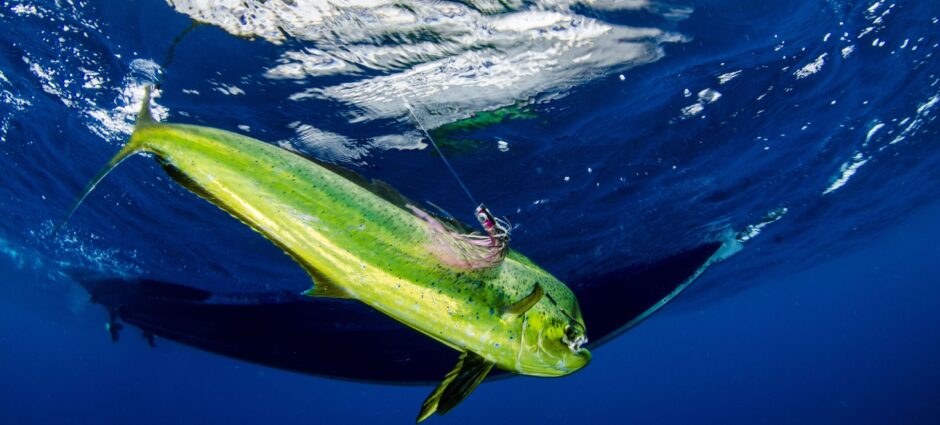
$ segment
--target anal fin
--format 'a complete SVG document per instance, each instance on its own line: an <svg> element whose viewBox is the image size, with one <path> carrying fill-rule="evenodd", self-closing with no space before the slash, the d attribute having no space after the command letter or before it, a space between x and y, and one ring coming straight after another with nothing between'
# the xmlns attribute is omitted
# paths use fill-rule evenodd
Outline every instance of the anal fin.
<svg viewBox="0 0 940 425"><path fill-rule="evenodd" d="M416 422L420 423L435 413L443 415L465 399L484 379L496 363L488 361L476 353L465 351L461 355L455 368L448 373L439 385L435 388L422 405Z"/></svg>
<svg viewBox="0 0 940 425"><path fill-rule="evenodd" d="M354 299L346 291L341 288L331 284L326 281L317 281L312 288L302 292L302 295L314 297L336 298L349 299Z"/></svg>
<svg viewBox="0 0 940 425"><path fill-rule="evenodd" d="M314 297L349 299L355 299L347 292L313 267L308 265L302 261L298 261L304 268L314 281L314 286L306 291L302 292L302 295Z"/></svg>

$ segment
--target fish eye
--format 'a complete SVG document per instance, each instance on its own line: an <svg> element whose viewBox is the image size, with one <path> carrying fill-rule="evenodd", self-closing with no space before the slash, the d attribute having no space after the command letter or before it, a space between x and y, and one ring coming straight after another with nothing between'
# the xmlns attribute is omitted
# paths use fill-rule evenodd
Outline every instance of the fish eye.
<svg viewBox="0 0 940 425"><path fill-rule="evenodd" d="M574 353L578 353L582 351L582 346L588 342L588 340L584 333L583 325L578 322L570 322L564 329L564 334L561 339L564 344Z"/></svg>
<svg viewBox="0 0 940 425"><path fill-rule="evenodd" d="M565 327L564 331L565 337L569 339L569 340L573 340L577 335L577 331L575 327L574 327L569 324Z"/></svg>

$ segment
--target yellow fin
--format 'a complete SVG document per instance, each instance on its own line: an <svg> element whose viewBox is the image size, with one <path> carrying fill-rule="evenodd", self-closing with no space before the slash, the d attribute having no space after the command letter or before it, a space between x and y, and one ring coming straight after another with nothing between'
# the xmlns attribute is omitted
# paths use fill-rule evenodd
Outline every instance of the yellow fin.
<svg viewBox="0 0 940 425"><path fill-rule="evenodd" d="M349 299L353 299L346 291L339 287L321 282L316 282L314 287L302 292L302 295L314 297L334 298Z"/></svg>
<svg viewBox="0 0 940 425"><path fill-rule="evenodd" d="M123 161L129 157L141 151L141 140L137 138L132 134L131 138L124 146L87 184L75 199L64 219L56 228L56 233L63 228L85 199L108 174ZM154 123L150 110L151 92L151 85L144 86L144 98L139 112L135 129L145 125L150 125Z"/></svg>
<svg viewBox="0 0 940 425"><path fill-rule="evenodd" d="M416 423L420 423L436 412L442 416L466 398L484 379L496 363L488 361L476 353L465 351L461 355L455 368L448 373L439 385L435 388L422 405Z"/></svg>
<svg viewBox="0 0 940 425"><path fill-rule="evenodd" d="M311 277L314 282L314 287L302 292L302 295L314 297L349 299L355 299L340 286L336 284L311 265L303 261L292 255Z"/></svg>
<svg viewBox="0 0 940 425"><path fill-rule="evenodd" d="M150 103L151 103L151 98L152 86L148 84L144 86L145 94L142 103L137 115L137 119L135 124L135 128L152 124L156 122L152 115Z"/></svg>

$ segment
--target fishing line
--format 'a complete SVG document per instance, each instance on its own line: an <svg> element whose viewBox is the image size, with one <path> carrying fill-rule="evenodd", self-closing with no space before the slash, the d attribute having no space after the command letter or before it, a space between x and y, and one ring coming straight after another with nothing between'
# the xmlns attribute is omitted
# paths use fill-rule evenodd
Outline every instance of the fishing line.
<svg viewBox="0 0 940 425"><path fill-rule="evenodd" d="M482 204L477 203L475 199L470 192L434 140L418 118L409 102L403 96L402 98L404 104L419 127L423 132L441 158L444 163L472 203L475 207Z"/></svg>
<svg viewBox="0 0 940 425"><path fill-rule="evenodd" d="M176 36L168 50L161 67L162 71L160 75L155 76L155 88L159 90L161 87L163 78L162 73L166 72L166 71L172 63L175 58L176 50L178 46L189 33L201 25L200 22L193 20L191 24Z"/></svg>
<svg viewBox="0 0 940 425"><path fill-rule="evenodd" d="M403 101L410 114L436 151L444 163L447 168L474 206L481 205L475 199L469 190L434 140L418 118L410 103L402 96ZM174 39L165 57L162 67L164 71L171 65L175 57L175 53L178 46L188 34L198 27L200 23L194 20L191 24L177 35ZM159 89L162 85L163 75L157 75L154 88Z"/></svg>
<svg viewBox="0 0 940 425"><path fill-rule="evenodd" d="M190 33L202 24L200 22L193 20L190 25L179 33L173 40L167 52L161 65L160 72L155 75L153 83L156 90L158 90L162 87L164 74L168 69L175 59L176 49L186 37Z"/></svg>

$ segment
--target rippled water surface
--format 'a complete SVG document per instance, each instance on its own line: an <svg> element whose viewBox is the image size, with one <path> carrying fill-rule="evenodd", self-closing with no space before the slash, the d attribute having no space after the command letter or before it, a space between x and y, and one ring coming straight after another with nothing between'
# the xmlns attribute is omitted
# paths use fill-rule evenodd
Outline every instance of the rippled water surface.
<svg viewBox="0 0 940 425"><path fill-rule="evenodd" d="M26 1L0 1L0 250L10 272L7 286L55 288L78 317L77 334L92 320L64 271L79 269L124 276L145 276L218 291L305 289L310 283L303 271L261 237L172 182L152 160L134 157L111 175L60 232L54 232L76 193L127 139L146 84L159 83L154 112L158 120L199 124L235 131L387 181L409 197L470 222L472 207L407 110L409 103L477 198L514 224L513 246L559 276L614 269L659 258L708 241L724 241L744 249L712 270L693 292L678 300L667 323L694 320L712 309L731 315L757 293L786 298L803 283L832 275L793 275L884 241L886 231L904 222L930 223L922 211L940 194L937 115L940 111L940 3L933 1L747 1L559 0L531 1L316 0ZM344 384L284 374L264 382L271 387L297 385L308 392L330 387L345 404L360 405L383 395L381 387ZM751 416L704 415L744 423L804 423L816 413L841 424L857 418L796 401L806 416L777 415L771 405ZM576 391L554 382L552 403L564 403L557 391L568 391L573 407L628 383L578 378ZM570 422L586 413L555 411L522 415L530 406L513 405L511 414L490 410L496 420ZM411 419L413 405L426 390L399 390L375 409ZM130 351L122 354L198 368L222 360L175 347L170 360ZM913 230L890 240L896 250L929 263L939 261L929 241L905 243ZM902 274L867 284L898 286L935 277ZM356 421L381 419L348 406L330 414ZM15 305L7 319L59 314ZM540 381L524 380L491 384L504 390L528 391ZM701 381L671 376L677 387L702 395ZM630 421L630 412L604 410L590 418ZM621 342L604 353L630 360L631 342ZM933 411L911 407L898 416L917 422ZM228 377L232 370L212 364L206 377ZM862 306L844 313L870 324ZM848 357L863 349L833 347L832 352ZM846 396L856 413L866 398ZM936 400L937 387L913 386ZM128 417L112 412L100 417L125 422ZM489 409L511 409L488 398ZM88 357L112 348L83 349ZM260 402L284 410L273 397ZM151 423L179 423L171 415ZM206 389L186 387L187 398ZM225 404L213 394L206 406ZM245 365L259 375L276 372ZM856 266L880 256L869 252ZM4 415L20 411L2 403ZM649 403L667 409L659 397ZM669 335L669 327L649 325Z"/></svg>

